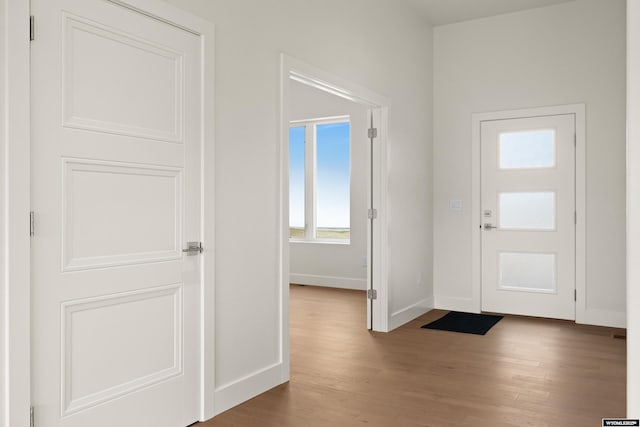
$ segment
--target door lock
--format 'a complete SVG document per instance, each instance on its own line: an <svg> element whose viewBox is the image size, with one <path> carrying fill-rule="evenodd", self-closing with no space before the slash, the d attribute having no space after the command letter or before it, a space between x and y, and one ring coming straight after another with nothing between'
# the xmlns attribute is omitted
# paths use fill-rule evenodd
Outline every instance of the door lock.
<svg viewBox="0 0 640 427"><path fill-rule="evenodd" d="M201 242L187 242L187 248L182 250L183 253L186 253L187 256L194 256L199 254L202 253L203 249L202 244Z"/></svg>

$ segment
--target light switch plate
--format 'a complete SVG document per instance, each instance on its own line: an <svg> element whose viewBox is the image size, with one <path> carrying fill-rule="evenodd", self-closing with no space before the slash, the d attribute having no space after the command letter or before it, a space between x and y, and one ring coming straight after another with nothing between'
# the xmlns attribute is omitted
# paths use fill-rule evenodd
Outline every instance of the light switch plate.
<svg viewBox="0 0 640 427"><path fill-rule="evenodd" d="M463 210L463 201L459 199L453 199L451 200L450 201L450 210L459 211Z"/></svg>

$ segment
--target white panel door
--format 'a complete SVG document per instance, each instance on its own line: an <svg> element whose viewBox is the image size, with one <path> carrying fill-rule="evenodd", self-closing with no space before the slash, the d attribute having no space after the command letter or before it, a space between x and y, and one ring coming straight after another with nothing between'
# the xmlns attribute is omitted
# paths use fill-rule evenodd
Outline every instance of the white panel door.
<svg viewBox="0 0 640 427"><path fill-rule="evenodd" d="M199 329L201 276L199 257L182 254L186 241L200 241L201 177L201 56L198 36L105 0L31 0L37 25L36 38L32 43L32 203L37 228L32 239L32 343L33 401L38 425L74 427L119 426L185 426L197 421L199 405Z"/></svg>
<svg viewBox="0 0 640 427"><path fill-rule="evenodd" d="M490 121L481 121L481 146L482 266L482 311L566 319L575 319L575 120L574 114Z"/></svg>

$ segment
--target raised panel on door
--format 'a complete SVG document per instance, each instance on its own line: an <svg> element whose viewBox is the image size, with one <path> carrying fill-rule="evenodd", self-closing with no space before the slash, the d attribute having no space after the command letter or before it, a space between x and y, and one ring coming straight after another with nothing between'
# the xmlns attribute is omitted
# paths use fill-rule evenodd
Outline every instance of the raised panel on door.
<svg viewBox="0 0 640 427"><path fill-rule="evenodd" d="M32 0L32 9L38 23L37 38L32 43L32 207L36 214L37 230L32 241L32 269L33 403L40 426L187 426L198 419L199 367L200 260L182 253L186 241L200 240L201 161L201 47L199 37L138 12L104 0Z"/></svg>
<svg viewBox="0 0 640 427"><path fill-rule="evenodd" d="M62 185L63 221L62 245L63 249L63 270L66 271L181 259L183 199L182 194L182 168L176 168L70 159L63 159L63 181Z"/></svg>
<svg viewBox="0 0 640 427"><path fill-rule="evenodd" d="M182 299L183 284L179 284L139 291L66 302L62 304L62 363L63 371L61 377L62 401L62 415L67 416L153 385L183 374L182 332L183 328ZM111 366L109 370L95 368L101 366Z"/></svg>
<svg viewBox="0 0 640 427"><path fill-rule="evenodd" d="M112 27L63 11L62 51L63 81L62 101L64 126L82 129L155 139L162 141L183 143L184 54L169 47L124 31L115 31ZM100 76L100 84L96 84L96 76ZM97 98L104 102L94 102Z"/></svg>
<svg viewBox="0 0 640 427"><path fill-rule="evenodd" d="M487 121L481 122L481 145L482 267L482 311L567 319L575 319L575 187L575 117L571 114L561 115Z"/></svg>

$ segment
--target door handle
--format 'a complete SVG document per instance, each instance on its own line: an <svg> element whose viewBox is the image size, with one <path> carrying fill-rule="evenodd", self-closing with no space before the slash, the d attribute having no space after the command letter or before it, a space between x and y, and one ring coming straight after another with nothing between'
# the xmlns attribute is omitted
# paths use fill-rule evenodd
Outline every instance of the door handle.
<svg viewBox="0 0 640 427"><path fill-rule="evenodd" d="M182 250L182 252L186 253L187 256L194 256L199 254L202 253L203 249L202 244L201 242L187 242L187 248Z"/></svg>
<svg viewBox="0 0 640 427"><path fill-rule="evenodd" d="M493 225L489 223L485 223L483 227L486 231L487 230L491 231L489 230L497 229L498 227Z"/></svg>

